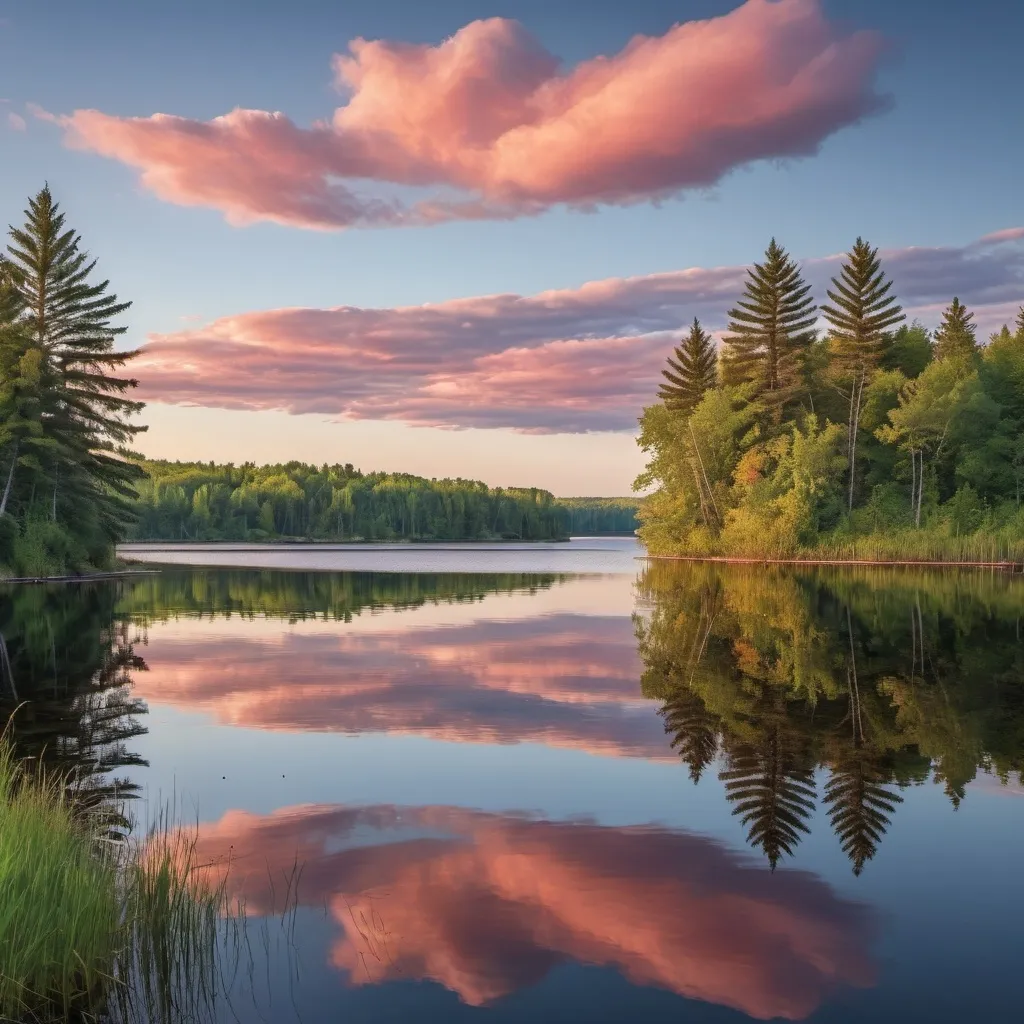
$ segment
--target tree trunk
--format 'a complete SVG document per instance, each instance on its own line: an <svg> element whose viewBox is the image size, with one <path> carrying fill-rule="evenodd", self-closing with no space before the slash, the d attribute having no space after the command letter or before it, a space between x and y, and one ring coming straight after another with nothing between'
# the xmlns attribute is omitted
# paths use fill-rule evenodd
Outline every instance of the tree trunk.
<svg viewBox="0 0 1024 1024"><path fill-rule="evenodd" d="M5 513L11 490L14 476L15 469L17 462L20 440L16 440L15 442L13 455L2 499L0 499L0 516Z"/></svg>
<svg viewBox="0 0 1024 1024"><path fill-rule="evenodd" d="M910 449L912 471L911 494L911 517L913 520L916 503L916 491L917 481L916 472L917 468L916 459L916 454L914 449Z"/></svg>
<svg viewBox="0 0 1024 1024"><path fill-rule="evenodd" d="M925 492L925 453L921 452L921 468L918 473L918 511L916 511L913 524L920 528L921 524L921 499Z"/></svg>
<svg viewBox="0 0 1024 1024"><path fill-rule="evenodd" d="M708 480L694 430L691 422L689 426L698 460L711 503L715 513L716 520L720 521L721 519L714 496L713 491Z"/></svg>
<svg viewBox="0 0 1024 1024"><path fill-rule="evenodd" d="M698 491L701 509L706 525L710 532L711 528L703 491L695 463L691 461L691 468L693 472Z"/></svg>
<svg viewBox="0 0 1024 1024"><path fill-rule="evenodd" d="M851 393L851 414L850 418L851 428L849 450L849 477L848 510L852 511L854 500L855 472L856 455L859 426L859 420L862 404L865 373L862 368L859 380L854 383Z"/></svg>

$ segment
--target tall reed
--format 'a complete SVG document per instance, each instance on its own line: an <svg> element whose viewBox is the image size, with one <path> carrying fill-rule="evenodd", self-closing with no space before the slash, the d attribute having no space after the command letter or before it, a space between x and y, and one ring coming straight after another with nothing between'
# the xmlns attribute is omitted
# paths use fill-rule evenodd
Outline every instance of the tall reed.
<svg viewBox="0 0 1024 1024"><path fill-rule="evenodd" d="M142 840L111 841L107 815L76 807L68 780L48 777L20 765L7 739L0 736L0 1019L44 1024L70 1020L148 1021L157 1024L205 1018L217 999L218 922L227 909L224 884L210 881L196 863L196 833L173 827L165 814Z"/></svg>

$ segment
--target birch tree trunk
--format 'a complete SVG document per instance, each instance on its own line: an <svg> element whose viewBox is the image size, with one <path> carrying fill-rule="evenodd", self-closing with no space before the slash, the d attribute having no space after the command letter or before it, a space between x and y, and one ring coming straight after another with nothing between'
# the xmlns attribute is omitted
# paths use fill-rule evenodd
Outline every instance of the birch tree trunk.
<svg viewBox="0 0 1024 1024"><path fill-rule="evenodd" d="M11 490L14 476L15 469L17 462L20 440L16 440L14 446L11 463L7 479L2 498L0 501L0 515L5 513Z"/></svg>

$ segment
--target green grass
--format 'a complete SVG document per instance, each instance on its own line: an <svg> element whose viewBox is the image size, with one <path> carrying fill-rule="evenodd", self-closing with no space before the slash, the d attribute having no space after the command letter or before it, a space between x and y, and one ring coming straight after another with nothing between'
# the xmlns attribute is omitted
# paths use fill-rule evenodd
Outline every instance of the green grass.
<svg viewBox="0 0 1024 1024"><path fill-rule="evenodd" d="M115 858L97 846L87 824L77 819L64 789L41 778L23 777L6 742L0 744L0 1019L53 1009L69 1016L75 1007L90 1000L107 985L123 940L118 872Z"/></svg>
<svg viewBox="0 0 1024 1024"><path fill-rule="evenodd" d="M79 810L65 781L23 771L5 738L0 738L0 1021L50 1022L71 1020L164 1021L202 1019L202 1008L211 1006L217 994L216 960L218 923L226 907L223 887L207 883L195 860L195 833L173 827L164 816L142 841L111 842L105 835L109 817Z"/></svg>

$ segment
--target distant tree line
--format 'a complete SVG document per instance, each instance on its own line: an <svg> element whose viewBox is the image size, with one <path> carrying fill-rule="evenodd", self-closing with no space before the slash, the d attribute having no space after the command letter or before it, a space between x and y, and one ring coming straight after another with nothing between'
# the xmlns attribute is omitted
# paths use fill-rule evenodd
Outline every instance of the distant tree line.
<svg viewBox="0 0 1024 1024"><path fill-rule="evenodd" d="M581 497L577 498L559 498L556 502L563 514L563 521L566 531L571 535L633 535L639 526L638 511L642 500L637 498L615 498Z"/></svg>
<svg viewBox="0 0 1024 1024"><path fill-rule="evenodd" d="M430 480L408 474L362 473L349 464L316 466L298 462L268 466L146 461L133 508L136 520L129 536L147 540L269 540L282 538L345 541L484 540L558 540L567 537L563 514L549 492L535 488L490 488L481 482L459 479Z"/></svg>
<svg viewBox="0 0 1024 1024"><path fill-rule="evenodd" d="M934 335L917 323L907 324L876 250L859 238L846 256L819 308L795 261L774 241L749 272L719 348L697 320L668 358L658 402L644 411L640 443L651 459L636 488L656 488L640 510L642 538L654 553L790 556L808 553L881 558L920 557L983 559L1024 556L1024 313L980 346L970 311L954 297Z"/></svg>

